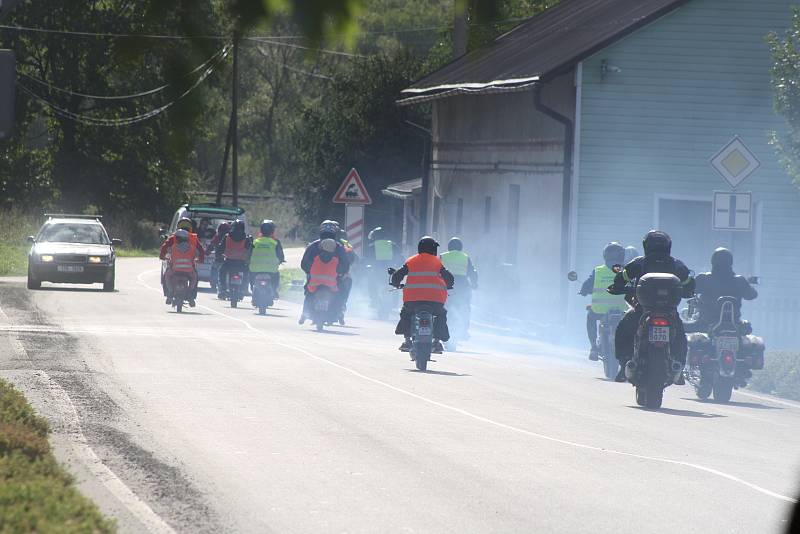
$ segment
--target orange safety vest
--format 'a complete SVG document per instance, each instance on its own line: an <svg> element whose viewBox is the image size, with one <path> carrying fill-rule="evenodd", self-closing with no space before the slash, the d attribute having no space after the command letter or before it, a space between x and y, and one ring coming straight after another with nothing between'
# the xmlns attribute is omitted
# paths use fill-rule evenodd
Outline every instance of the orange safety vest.
<svg viewBox="0 0 800 534"><path fill-rule="evenodd" d="M309 279L307 286L309 292L314 293L319 286L327 286L333 291L338 291L337 281L338 275L337 270L339 259L335 256L327 263L322 261L318 254L315 258L310 270Z"/></svg>
<svg viewBox="0 0 800 534"><path fill-rule="evenodd" d="M227 235L225 243L225 250L224 255L226 260L245 260L247 256L246 239L242 239L241 241L236 241L232 239L230 235Z"/></svg>
<svg viewBox="0 0 800 534"><path fill-rule="evenodd" d="M410 302L423 301L445 303L447 299L447 285L440 272L443 267L441 260L437 256L423 253L415 255L405 262L409 270L403 292L403 302Z"/></svg>
<svg viewBox="0 0 800 534"><path fill-rule="evenodd" d="M174 272L194 272L195 268L195 259L197 252L197 246L195 241L190 238L185 247L180 247L176 241L173 245L170 252L171 258L171 267Z"/></svg>

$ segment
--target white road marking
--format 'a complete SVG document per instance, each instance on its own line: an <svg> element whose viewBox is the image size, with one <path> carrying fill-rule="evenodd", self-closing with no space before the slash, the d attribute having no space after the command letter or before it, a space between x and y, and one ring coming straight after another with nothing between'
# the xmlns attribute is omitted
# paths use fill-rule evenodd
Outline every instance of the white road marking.
<svg viewBox="0 0 800 534"><path fill-rule="evenodd" d="M487 418L457 407L433 400L423 396L363 374L355 370L323 357L314 354L300 347L277 341L275 337L264 331L256 328L246 321L198 304L198 306L215 314L240 323L250 330L272 340L275 344L300 353L350 374L361 379L423 402L461 415L486 424L524 435L580 449L671 465L686 467L716 476L744 486L764 495L790 503L797 503L797 499L770 490L725 472L698 464L674 459L643 455L575 442L531 431ZM139 283L149 289L161 293L161 289L151 286L144 281L142 277L159 270L150 270L140 273L137 277Z"/></svg>
<svg viewBox="0 0 800 534"><path fill-rule="evenodd" d="M174 530L143 501L112 471L108 468L96 454L89 444L82 429L77 411L68 393L44 371L39 369L36 373L41 373L54 404L58 419L65 425L73 453L86 467L92 475L103 484L106 488L149 532L160 534L175 534ZM14 349L22 357L28 360L28 354L22 343L17 338L14 331L9 330L9 339ZM8 315L0 308L0 316L8 320Z"/></svg>
<svg viewBox="0 0 800 534"><path fill-rule="evenodd" d="M760 400L790 407L800 409L800 404L794 403L789 401L758 395L742 391L737 389L737 394L756 399Z"/></svg>

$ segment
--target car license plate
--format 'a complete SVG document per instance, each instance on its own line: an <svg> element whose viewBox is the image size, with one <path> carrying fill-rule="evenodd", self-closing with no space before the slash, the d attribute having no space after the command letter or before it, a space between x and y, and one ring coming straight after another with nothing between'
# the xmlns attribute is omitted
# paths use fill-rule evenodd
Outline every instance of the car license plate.
<svg viewBox="0 0 800 534"><path fill-rule="evenodd" d="M84 273L84 266L62 265L57 265L57 272L74 273Z"/></svg>
<svg viewBox="0 0 800 534"><path fill-rule="evenodd" d="M718 351L731 352L738 352L739 348L739 339L735 337L720 337L716 339L716 343Z"/></svg>
<svg viewBox="0 0 800 534"><path fill-rule="evenodd" d="M670 327L650 327L649 334L649 342L659 342L664 343L669 342L669 337Z"/></svg>
<svg viewBox="0 0 800 534"><path fill-rule="evenodd" d="M427 326L420 326L418 329L418 335L421 336L429 336L433 333L431 327Z"/></svg>

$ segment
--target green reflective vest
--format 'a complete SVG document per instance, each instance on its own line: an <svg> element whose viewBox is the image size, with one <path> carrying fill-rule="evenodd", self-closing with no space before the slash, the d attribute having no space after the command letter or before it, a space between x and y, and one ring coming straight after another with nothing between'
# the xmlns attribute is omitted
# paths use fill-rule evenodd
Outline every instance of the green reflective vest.
<svg viewBox="0 0 800 534"><path fill-rule="evenodd" d="M277 243L275 239L268 237L259 237L253 241L252 251L249 268L251 272L264 273L278 273L280 263L276 253Z"/></svg>
<svg viewBox="0 0 800 534"><path fill-rule="evenodd" d="M389 240L378 240L373 243L375 254L375 259L378 261L392 261L394 256L393 251L393 242Z"/></svg>
<svg viewBox="0 0 800 534"><path fill-rule="evenodd" d="M600 314L604 314L612 310L626 311L628 307L624 299L624 295L611 295L606 291L609 286L613 284L616 273L610 268L605 265L596 266L594 273L594 282L591 308L594 313Z"/></svg>
<svg viewBox="0 0 800 534"><path fill-rule="evenodd" d="M446 269L451 272L454 276L467 276L469 261L469 256L462 251L453 251L449 251L441 255L441 259Z"/></svg>

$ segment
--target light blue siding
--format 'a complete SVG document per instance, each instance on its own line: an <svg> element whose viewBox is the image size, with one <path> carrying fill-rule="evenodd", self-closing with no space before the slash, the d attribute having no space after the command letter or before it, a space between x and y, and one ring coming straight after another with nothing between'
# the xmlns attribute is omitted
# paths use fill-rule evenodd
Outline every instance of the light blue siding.
<svg viewBox="0 0 800 534"><path fill-rule="evenodd" d="M654 225L657 195L710 199L714 190L728 190L728 186L709 164L711 157L737 134L755 154L763 165L738 189L752 192L762 211L757 258L761 258L759 273L766 282L761 289L765 303L774 297L800 299L800 236L800 195L779 164L769 140L770 131L783 128L782 119L774 114L770 77L771 57L764 37L770 32L781 32L789 26L794 0L695 0L584 61L578 210L577 267L584 273L599 261L603 245L613 239L636 245L644 232ZM601 77L601 61L621 70Z"/></svg>

